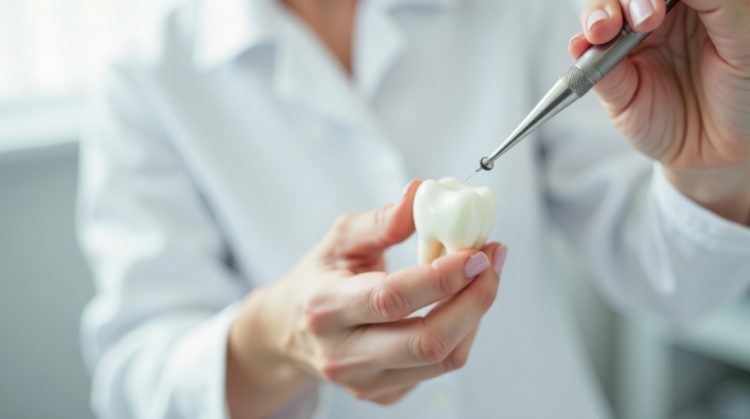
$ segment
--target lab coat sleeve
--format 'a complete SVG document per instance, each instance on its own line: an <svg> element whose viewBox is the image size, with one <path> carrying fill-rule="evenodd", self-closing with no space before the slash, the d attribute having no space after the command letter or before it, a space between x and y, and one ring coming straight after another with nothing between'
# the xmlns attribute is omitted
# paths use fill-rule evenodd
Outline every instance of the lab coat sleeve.
<svg viewBox="0 0 750 419"><path fill-rule="evenodd" d="M618 305L627 309L658 314L678 323L685 323L739 295L750 283L750 228L725 220L695 203L676 190L666 178L660 165L650 161L631 148L614 127L592 93L552 120L541 132L540 158L543 162L543 177L552 218L562 229L591 268L605 294ZM581 28L567 23L576 23L575 13L557 12L549 16L550 30L533 66L538 71L535 96L539 97L571 62L566 53L567 40Z"/></svg>
<svg viewBox="0 0 750 419"><path fill-rule="evenodd" d="M82 321L82 343L85 359L93 377L92 404L98 416L104 418L219 418L227 416L225 397L225 365L228 330L240 309L240 301L250 289L250 283L230 268L228 248L212 215L181 159L159 123L159 109L149 94L156 90L142 74L124 65L114 65L96 97L89 125L82 139L78 215L80 243L95 276L95 296L85 309ZM316 390L312 390L275 417L298 418L309 417L316 404Z"/></svg>

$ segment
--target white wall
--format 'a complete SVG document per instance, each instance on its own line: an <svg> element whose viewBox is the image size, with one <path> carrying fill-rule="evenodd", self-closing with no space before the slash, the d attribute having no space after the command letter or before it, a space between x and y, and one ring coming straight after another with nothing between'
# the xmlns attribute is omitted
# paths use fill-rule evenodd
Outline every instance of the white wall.
<svg viewBox="0 0 750 419"><path fill-rule="evenodd" d="M75 150L71 145L43 151L0 154L0 418L18 419L29 418L86 418L92 416L88 407L88 379L81 360L78 341L78 322L82 306L92 293L91 283L76 246L73 229L75 176L76 170Z"/></svg>
<svg viewBox="0 0 750 419"><path fill-rule="evenodd" d="M604 389L610 403L614 403L613 396L615 385L615 360L618 355L616 345L619 329L620 317L603 298L594 286L593 279L560 237L554 237L556 261L559 265L562 272L563 288L576 325L577 331L587 353L586 354L592 363L597 377Z"/></svg>

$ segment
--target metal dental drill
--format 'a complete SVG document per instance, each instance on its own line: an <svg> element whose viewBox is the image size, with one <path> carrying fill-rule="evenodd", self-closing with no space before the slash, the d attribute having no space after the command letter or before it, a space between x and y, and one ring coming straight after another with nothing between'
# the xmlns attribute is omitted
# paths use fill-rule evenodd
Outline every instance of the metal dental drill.
<svg viewBox="0 0 750 419"><path fill-rule="evenodd" d="M478 169L467 178L482 170L489 171L493 169L495 160L515 145L564 109L582 97L596 84L602 79L651 33L636 33L625 23L619 34L607 44L591 46L581 57L570 66L515 130L511 134L491 155L481 158ZM679 0L665 0L667 13L677 4Z"/></svg>

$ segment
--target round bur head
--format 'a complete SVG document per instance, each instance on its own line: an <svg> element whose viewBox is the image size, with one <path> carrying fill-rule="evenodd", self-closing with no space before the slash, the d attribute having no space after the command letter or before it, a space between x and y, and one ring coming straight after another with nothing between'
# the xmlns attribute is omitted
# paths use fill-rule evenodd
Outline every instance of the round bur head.
<svg viewBox="0 0 750 419"><path fill-rule="evenodd" d="M480 160L480 167L485 170L488 171L492 170L494 167L494 162L489 160L487 157L482 157Z"/></svg>

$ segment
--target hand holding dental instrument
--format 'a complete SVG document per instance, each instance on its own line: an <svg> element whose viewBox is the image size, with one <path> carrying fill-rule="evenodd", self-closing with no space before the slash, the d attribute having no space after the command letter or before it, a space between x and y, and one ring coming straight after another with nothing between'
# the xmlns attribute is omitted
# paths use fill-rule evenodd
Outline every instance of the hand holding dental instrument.
<svg viewBox="0 0 750 419"><path fill-rule="evenodd" d="M577 60L568 68L553 86L505 141L489 155L480 159L479 166L467 179L482 170L491 171L494 167L494 162L507 151L564 109L582 97L635 49L651 32L642 33L636 32L625 23L617 36L608 43L601 45L593 45ZM680 0L665 0L667 14Z"/></svg>

